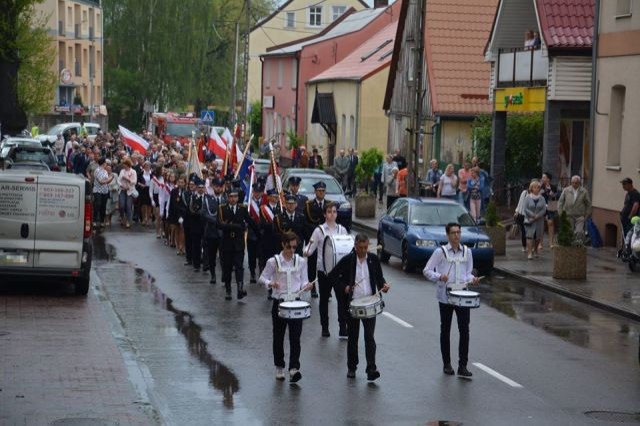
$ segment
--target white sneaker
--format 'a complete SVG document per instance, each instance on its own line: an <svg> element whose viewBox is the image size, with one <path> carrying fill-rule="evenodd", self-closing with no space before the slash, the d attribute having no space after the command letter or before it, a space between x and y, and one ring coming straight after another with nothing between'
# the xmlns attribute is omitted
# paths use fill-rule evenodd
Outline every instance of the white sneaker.
<svg viewBox="0 0 640 426"><path fill-rule="evenodd" d="M275 376L276 380L283 380L285 379L285 375L284 368L276 367L276 371Z"/></svg>

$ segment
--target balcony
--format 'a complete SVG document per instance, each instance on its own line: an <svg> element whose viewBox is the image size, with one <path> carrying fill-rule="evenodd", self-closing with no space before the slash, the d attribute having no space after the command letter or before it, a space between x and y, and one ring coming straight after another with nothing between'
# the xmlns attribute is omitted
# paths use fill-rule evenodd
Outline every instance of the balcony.
<svg viewBox="0 0 640 426"><path fill-rule="evenodd" d="M534 50L514 49L500 49L497 67L498 71L496 87L500 88L511 87L535 87L546 86L549 69L548 57L542 55L541 49Z"/></svg>
<svg viewBox="0 0 640 426"><path fill-rule="evenodd" d="M63 36L65 35L65 26L63 21L59 20L58 23L58 35Z"/></svg>

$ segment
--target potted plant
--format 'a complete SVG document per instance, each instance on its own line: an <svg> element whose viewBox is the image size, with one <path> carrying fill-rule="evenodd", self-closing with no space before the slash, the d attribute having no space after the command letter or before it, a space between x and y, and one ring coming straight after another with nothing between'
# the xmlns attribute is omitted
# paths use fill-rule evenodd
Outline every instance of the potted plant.
<svg viewBox="0 0 640 426"><path fill-rule="evenodd" d="M363 152L355 169L357 184L361 187L363 186L367 189L358 193L355 198L355 213L357 218L371 218L375 217L376 205L376 196L369 191L372 178L376 168L383 162L383 155L381 151L376 148L372 148Z"/></svg>
<svg viewBox="0 0 640 426"><path fill-rule="evenodd" d="M499 217L497 213L497 208L495 202L491 201L487 206L485 218L485 231L491 240L495 255L506 255L506 231L504 226L499 221Z"/></svg>
<svg viewBox="0 0 640 426"><path fill-rule="evenodd" d="M577 238L567 217L565 211L560 215L559 228L557 239L557 244L553 249L553 278L559 279L576 280L582 280L586 279L587 265L587 252L582 239Z"/></svg>

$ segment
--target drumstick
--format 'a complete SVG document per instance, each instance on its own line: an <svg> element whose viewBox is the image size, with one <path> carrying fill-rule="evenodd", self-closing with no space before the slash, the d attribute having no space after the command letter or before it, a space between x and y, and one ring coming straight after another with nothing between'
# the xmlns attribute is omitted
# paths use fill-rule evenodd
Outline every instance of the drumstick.
<svg viewBox="0 0 640 426"><path fill-rule="evenodd" d="M296 297L300 297L300 295L304 292L308 290L301 289L301 290L296 293L295 292ZM310 284L314 284L316 283L318 279L316 278L315 280L309 283Z"/></svg>

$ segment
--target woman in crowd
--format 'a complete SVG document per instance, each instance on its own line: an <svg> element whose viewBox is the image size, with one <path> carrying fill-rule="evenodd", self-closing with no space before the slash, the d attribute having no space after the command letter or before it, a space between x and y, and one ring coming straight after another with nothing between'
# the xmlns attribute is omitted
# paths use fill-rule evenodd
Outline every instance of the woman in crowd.
<svg viewBox="0 0 640 426"><path fill-rule="evenodd" d="M528 186L521 192L518 203L515 210L514 217L515 224L519 227L520 234L521 236L522 252L526 252L527 248L526 231L524 223L524 202L529 192Z"/></svg>
<svg viewBox="0 0 640 426"><path fill-rule="evenodd" d="M443 175L441 176L440 181L437 192L437 198L443 198L455 200L457 197L457 192L458 180L456 176L453 164L448 164Z"/></svg>
<svg viewBox="0 0 640 426"><path fill-rule="evenodd" d="M109 196L107 199L105 215L104 229L111 229L112 214L119 208L118 203L118 176L114 173L113 173L111 161L107 160L105 164L105 169L110 177L111 177L111 181L108 185L109 191Z"/></svg>
<svg viewBox="0 0 640 426"><path fill-rule="evenodd" d="M168 221L170 229L170 240L174 242L177 248L177 254L182 256L185 252L184 232L181 221L181 212L180 205L183 192L185 191L187 180L186 176L182 175L177 180L177 186L171 191L168 209L167 221Z"/></svg>
<svg viewBox="0 0 640 426"><path fill-rule="evenodd" d="M119 202L120 210L121 226L124 226L129 229L131 226L133 211L133 202L134 196L138 194L135 187L137 182L137 175L135 171L132 167L132 160L128 157L123 160L122 165L123 166L118 177L119 192Z"/></svg>
<svg viewBox="0 0 640 426"><path fill-rule="evenodd" d="M558 202L559 194L556 186L551 183L552 175L547 172L542 175L541 184L541 194L544 198L547 206L546 217L550 243L550 248L553 248L555 244L555 221L558 214ZM543 235L541 235L540 242L538 249L540 251L543 247Z"/></svg>
<svg viewBox="0 0 640 426"><path fill-rule="evenodd" d="M160 194L164 192L165 184L162 166L156 166L152 174L149 189L149 194L151 198L151 204L153 208L153 213L155 218L156 238L161 240L162 236L162 226L161 211Z"/></svg>
<svg viewBox="0 0 640 426"><path fill-rule="evenodd" d="M538 181L532 181L529 187L529 193L525 199L523 207L524 213L524 220L527 239L527 256L530 261L534 257L538 257L538 247L540 243L542 233L544 232L544 220L546 212L546 204L544 198L540 194L541 186Z"/></svg>
<svg viewBox="0 0 640 426"><path fill-rule="evenodd" d="M141 223L143 226L147 226L151 224L151 215L152 211L151 206L151 199L149 193L149 188L151 180L151 164L149 161L145 161L143 165L143 172L140 179L138 180L137 189L139 193L139 197L138 201L140 205L141 218Z"/></svg>
<svg viewBox="0 0 640 426"><path fill-rule="evenodd" d="M391 174L387 177L387 181L385 182L386 186L387 200L387 210L391 206L396 199L399 198L398 193L398 187L397 176L399 172L398 167L393 167L391 170Z"/></svg>
<svg viewBox="0 0 640 426"><path fill-rule="evenodd" d="M171 192L177 185L175 172L167 170L165 174L165 178L166 184L164 190L160 194L160 213L163 220L163 227L164 233L167 237L167 244L174 249L176 246L176 242L174 237L171 232L170 225L168 220L169 212L169 207Z"/></svg>
<svg viewBox="0 0 640 426"><path fill-rule="evenodd" d="M468 209L470 208L469 201L469 195L467 189L467 185L468 181L471 176L470 163L469 161L464 161L463 166L458 172L458 186L459 194L458 192L459 200L460 204L464 205Z"/></svg>
<svg viewBox="0 0 640 426"><path fill-rule="evenodd" d="M470 213L474 220L477 221L480 219L481 215L482 192L481 181L479 174L479 168L474 166L471 170L471 176L467 182L467 190L469 194Z"/></svg>

